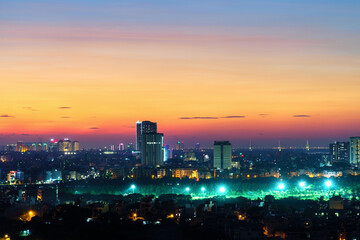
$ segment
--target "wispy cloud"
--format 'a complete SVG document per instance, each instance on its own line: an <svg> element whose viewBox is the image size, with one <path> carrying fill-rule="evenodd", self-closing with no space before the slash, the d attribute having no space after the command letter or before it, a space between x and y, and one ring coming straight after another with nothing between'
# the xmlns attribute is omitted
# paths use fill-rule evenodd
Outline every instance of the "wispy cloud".
<svg viewBox="0 0 360 240"><path fill-rule="evenodd" d="M202 119L206 120L213 119L218 119L218 117L180 117L179 119L185 120L192 119L196 119L197 120Z"/></svg>
<svg viewBox="0 0 360 240"><path fill-rule="evenodd" d="M212 116L212 117L207 116L205 117L181 117L178 119L185 120L213 120L222 118L229 119L241 118L245 118L247 116L239 115L229 115L231 116L216 117Z"/></svg>
<svg viewBox="0 0 360 240"><path fill-rule="evenodd" d="M310 115L293 115L293 117L298 118L308 118L312 116Z"/></svg>
<svg viewBox="0 0 360 240"><path fill-rule="evenodd" d="M59 117L63 119L68 119L72 117L68 117L64 116L66 117Z"/></svg>
<svg viewBox="0 0 360 240"><path fill-rule="evenodd" d="M96 127L92 127L88 129L93 130L97 130L101 128Z"/></svg>
<svg viewBox="0 0 360 240"><path fill-rule="evenodd" d="M268 116L269 116L269 114L265 114L261 113L263 114L257 114L261 117L264 118Z"/></svg>
<svg viewBox="0 0 360 240"><path fill-rule="evenodd" d="M25 39L23 38L52 40L50 39L63 40L82 41L90 39L94 41L137 41L152 42L156 41L189 42L194 42L203 43L204 41L211 42L217 42L238 43L256 45L265 45L294 46L307 46L322 43L318 40L289 37L282 37L265 34L244 34L228 33L224 32L220 29L216 29L210 33L205 33L194 28L190 31L174 31L164 28L160 28L154 27L150 32L145 32L140 29L127 30L121 29L117 29L116 26L105 28L57 26L55 32L53 26L32 24L16 24L4 22L5 27L0 30L0 34L8 37Z"/></svg>
<svg viewBox="0 0 360 240"><path fill-rule="evenodd" d="M22 108L30 111L37 111L37 110L31 107L24 107Z"/></svg>
<svg viewBox="0 0 360 240"><path fill-rule="evenodd" d="M73 107L60 107L57 109L71 109Z"/></svg>
<svg viewBox="0 0 360 240"><path fill-rule="evenodd" d="M243 118L247 117L245 116L239 115L241 116L230 116L220 117L223 118L232 118L230 119L235 118Z"/></svg>
<svg viewBox="0 0 360 240"><path fill-rule="evenodd" d="M0 118L13 118L14 116L9 115L5 114L4 115L0 115Z"/></svg>
<svg viewBox="0 0 360 240"><path fill-rule="evenodd" d="M23 136L32 136L30 134L22 133L22 134L19 135Z"/></svg>

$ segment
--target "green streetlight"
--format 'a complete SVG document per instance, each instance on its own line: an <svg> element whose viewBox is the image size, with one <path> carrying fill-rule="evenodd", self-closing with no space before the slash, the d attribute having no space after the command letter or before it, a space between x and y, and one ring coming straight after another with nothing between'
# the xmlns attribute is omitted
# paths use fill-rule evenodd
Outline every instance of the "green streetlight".
<svg viewBox="0 0 360 240"><path fill-rule="evenodd" d="M133 184L132 183L131 188L133 190L133 194L134 193L136 186Z"/></svg>
<svg viewBox="0 0 360 240"><path fill-rule="evenodd" d="M285 184L281 183L279 184L278 185L278 189L283 190L285 189Z"/></svg>

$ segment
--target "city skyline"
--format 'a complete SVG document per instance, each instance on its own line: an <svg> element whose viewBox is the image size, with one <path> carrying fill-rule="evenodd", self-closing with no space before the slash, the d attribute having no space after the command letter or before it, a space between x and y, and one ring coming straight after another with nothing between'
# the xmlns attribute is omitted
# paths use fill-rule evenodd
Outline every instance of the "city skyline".
<svg viewBox="0 0 360 240"><path fill-rule="evenodd" d="M297 144L299 140L298 139L292 140L294 139L273 140L270 145L266 142L257 142L250 139L248 142L244 141L235 141L234 147L241 149L279 149L280 146L282 150L283 149L306 149L329 148L330 153L335 143L342 144L345 142L349 143L352 138L360 138L357 136L351 136L341 140L337 139L333 141L329 140L323 144L319 144L319 142L312 142L309 145L309 139L304 140L301 144ZM225 139L209 139L203 142L195 141L194 137L184 142L184 138L180 139L175 137L170 137L171 140L165 141L166 138L164 138L164 147L167 145L174 149L178 149L177 145L181 142L184 146L183 149L212 148L214 141L229 141ZM121 144L125 149L129 144L133 150L137 150L136 146L137 133L133 136L128 138L135 140L124 141L124 138L116 142L110 141L106 143L102 144L91 139L83 142L81 141L83 149L100 148L110 148L119 149ZM65 140L69 140L73 141L78 142L79 139L75 138L62 137L40 138L35 139L30 135L28 136L24 136L20 139L16 139L16 141L9 141L0 145L1 146L9 145L13 144L14 146L17 142L32 143L51 143L55 138L55 141ZM14 135L13 137L18 137ZM155 125L157 124L155 121Z"/></svg>
<svg viewBox="0 0 360 240"><path fill-rule="evenodd" d="M0 1L0 33L2 37L0 47L0 77L2 81L2 93L0 97L0 144L31 139L48 139L54 137L67 136L80 141L86 146L98 146L123 142L134 142L135 122L139 119L158 121L159 131L165 134L165 143L173 144L180 139L190 145L198 141L204 146L211 146L214 140L229 140L236 146L246 147L251 139L254 146L276 146L279 138L284 145L304 146L308 138L311 146L328 146L329 142L346 140L351 136L360 135L358 99L360 73L358 68L360 31L358 26L360 3L356 1L331 1L313 3L296 0L290 3L278 0L264 1L200 1L195 3L191 1L174 2L149 0L128 2L110 1L103 3L95 1L63 1L59 2L31 1Z"/></svg>
<svg viewBox="0 0 360 240"><path fill-rule="evenodd" d="M261 239L360 239L360 13L360 0L195 0L105 0L22 0L12 1L0 0L0 240L29 239L45 240L84 239L174 239L240 240Z"/></svg>

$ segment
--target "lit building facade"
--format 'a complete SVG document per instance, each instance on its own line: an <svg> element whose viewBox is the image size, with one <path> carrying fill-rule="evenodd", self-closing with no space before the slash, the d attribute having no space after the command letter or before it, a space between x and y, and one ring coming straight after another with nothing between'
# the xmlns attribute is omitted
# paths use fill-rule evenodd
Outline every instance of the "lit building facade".
<svg viewBox="0 0 360 240"><path fill-rule="evenodd" d="M331 159L332 162L344 162L348 163L350 158L350 146L349 142L336 142L331 144L330 145L329 147Z"/></svg>
<svg viewBox="0 0 360 240"><path fill-rule="evenodd" d="M77 141L73 141L72 144L72 151L79 151L80 149L80 143Z"/></svg>
<svg viewBox="0 0 360 240"><path fill-rule="evenodd" d="M46 143L40 143L42 142L37 143L33 142L26 142L18 141L16 145L16 151L19 152L36 151L47 151L48 149L48 147Z"/></svg>
<svg viewBox="0 0 360 240"><path fill-rule="evenodd" d="M196 161L197 159L196 160L196 155L194 151L189 149L188 150L184 150L184 159L185 163L187 161Z"/></svg>
<svg viewBox="0 0 360 240"><path fill-rule="evenodd" d="M23 146L23 142L22 141L18 141L16 145L16 152L22 152Z"/></svg>
<svg viewBox="0 0 360 240"><path fill-rule="evenodd" d="M146 121L141 121L143 122L138 121L136 124L136 149L137 151L141 151L142 147L142 135L147 134L153 134L157 133L157 124L156 122Z"/></svg>
<svg viewBox="0 0 360 240"><path fill-rule="evenodd" d="M172 176L173 178L177 178L181 179L184 178L195 179L199 179L199 174L197 169L179 168L177 169L173 169L172 172Z"/></svg>
<svg viewBox="0 0 360 240"><path fill-rule="evenodd" d="M172 152L169 145L165 145L164 148L164 161L165 163L168 159L172 158Z"/></svg>
<svg viewBox="0 0 360 240"><path fill-rule="evenodd" d="M163 150L164 142L164 137L162 133L152 133L148 134L143 134L142 137L142 149L141 147L142 165L144 166L148 166L155 167L163 165L164 161L164 148Z"/></svg>
<svg viewBox="0 0 360 240"><path fill-rule="evenodd" d="M64 140L60 140L58 143L58 151L65 152L73 151L72 150L72 144L70 140L66 139Z"/></svg>
<svg viewBox="0 0 360 240"><path fill-rule="evenodd" d="M214 142L213 151L213 167L217 169L229 169L231 168L232 154L232 147L230 142L228 141L216 141Z"/></svg>
<svg viewBox="0 0 360 240"><path fill-rule="evenodd" d="M351 137L350 140L350 164L357 166L360 164L360 137Z"/></svg>

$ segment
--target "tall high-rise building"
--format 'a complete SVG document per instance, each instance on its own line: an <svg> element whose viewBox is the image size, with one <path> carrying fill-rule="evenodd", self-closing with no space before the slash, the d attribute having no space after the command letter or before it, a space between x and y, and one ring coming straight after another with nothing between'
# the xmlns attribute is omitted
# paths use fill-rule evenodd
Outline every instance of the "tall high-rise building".
<svg viewBox="0 0 360 240"><path fill-rule="evenodd" d="M22 152L23 142L22 141L18 141L16 145L16 151L18 152Z"/></svg>
<svg viewBox="0 0 360 240"><path fill-rule="evenodd" d="M16 151L19 152L36 151L36 143L34 143L18 141L16 145Z"/></svg>
<svg viewBox="0 0 360 240"><path fill-rule="evenodd" d="M72 151L79 151L80 149L80 145L78 141L73 141L72 144Z"/></svg>
<svg viewBox="0 0 360 240"><path fill-rule="evenodd" d="M59 141L57 147L58 145L58 151L65 152L73 151L72 150L72 144L70 140L66 139L62 140Z"/></svg>
<svg viewBox="0 0 360 240"><path fill-rule="evenodd" d="M329 147L331 160L333 162L344 162L349 163L349 154L350 156L349 142L335 142L331 144L330 145Z"/></svg>
<svg viewBox="0 0 360 240"><path fill-rule="evenodd" d="M137 121L136 126L136 149L137 151L141 151L141 125L142 125L140 121Z"/></svg>
<svg viewBox="0 0 360 240"><path fill-rule="evenodd" d="M228 169L231 167L232 157L232 147L230 142L228 141L216 141L214 142L213 151L213 157L214 161L213 163L213 167L219 169Z"/></svg>
<svg viewBox="0 0 360 240"><path fill-rule="evenodd" d="M142 163L143 166L150 166L154 167L163 165L164 161L164 148L163 150L164 142L164 137L162 133L150 133L146 134L142 134L142 147L141 149Z"/></svg>
<svg viewBox="0 0 360 240"><path fill-rule="evenodd" d="M350 137L350 164L357 166L360 164L360 137Z"/></svg>
<svg viewBox="0 0 360 240"><path fill-rule="evenodd" d="M58 139L50 139L49 144L49 151L56 151L58 148Z"/></svg>
<svg viewBox="0 0 360 240"><path fill-rule="evenodd" d="M146 121L141 121L143 122L138 121L136 124L136 149L137 151L141 151L142 147L142 135L147 134L153 134L157 133L157 124L156 122Z"/></svg>

